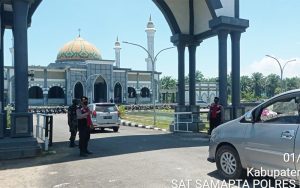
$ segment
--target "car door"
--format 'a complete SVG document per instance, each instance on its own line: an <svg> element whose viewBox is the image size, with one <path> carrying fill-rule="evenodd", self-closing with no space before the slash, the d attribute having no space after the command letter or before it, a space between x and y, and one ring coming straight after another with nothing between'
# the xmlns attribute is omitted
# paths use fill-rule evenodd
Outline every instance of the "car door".
<svg viewBox="0 0 300 188"><path fill-rule="evenodd" d="M294 93L279 97L262 105L254 111L254 123L248 124L246 133L245 144L246 159L250 163L252 167L259 169L261 168L266 169L295 169L294 161L286 161L284 157L287 154L292 154L294 151L295 138L299 127L299 115L297 107L298 106L296 98L297 94Z"/></svg>

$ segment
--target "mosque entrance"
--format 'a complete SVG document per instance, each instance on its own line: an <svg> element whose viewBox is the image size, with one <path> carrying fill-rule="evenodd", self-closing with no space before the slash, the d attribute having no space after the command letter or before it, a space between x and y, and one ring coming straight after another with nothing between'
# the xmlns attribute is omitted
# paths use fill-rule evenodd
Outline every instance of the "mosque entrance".
<svg viewBox="0 0 300 188"><path fill-rule="evenodd" d="M83 95L83 87L81 83L79 82L77 82L74 88L74 98L76 99L80 99Z"/></svg>
<svg viewBox="0 0 300 188"><path fill-rule="evenodd" d="M99 76L96 80L94 84L94 102L107 102L107 85L103 77L101 76Z"/></svg>
<svg viewBox="0 0 300 188"><path fill-rule="evenodd" d="M122 87L120 83L119 82L115 84L114 91L114 102L117 103L122 103Z"/></svg>

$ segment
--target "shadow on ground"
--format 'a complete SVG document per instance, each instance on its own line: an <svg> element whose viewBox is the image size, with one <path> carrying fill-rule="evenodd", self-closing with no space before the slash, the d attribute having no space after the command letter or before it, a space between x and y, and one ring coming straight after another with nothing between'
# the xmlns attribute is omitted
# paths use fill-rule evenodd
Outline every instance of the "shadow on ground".
<svg viewBox="0 0 300 188"><path fill-rule="evenodd" d="M0 161L0 170L8 169L12 169L36 166L68 162L72 161L103 157L108 157L112 156L136 153L153 151L160 150L178 148L195 147L208 146L208 139L200 138L199 135L193 135L189 136L185 134L171 134L173 133L165 134L143 135L117 136L120 133L115 133L111 131L103 131L96 131L96 133L105 134L110 134L113 136L109 137L91 139L89 143L89 149L94 153L86 157L79 157L79 148L68 148L68 142L54 142L52 147L49 148L54 154L42 154L41 156L33 158L12 160Z"/></svg>

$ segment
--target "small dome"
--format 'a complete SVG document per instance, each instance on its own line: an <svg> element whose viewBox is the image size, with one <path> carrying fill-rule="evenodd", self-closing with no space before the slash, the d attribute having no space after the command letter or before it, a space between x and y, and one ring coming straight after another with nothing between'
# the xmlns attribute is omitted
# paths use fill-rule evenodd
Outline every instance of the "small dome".
<svg viewBox="0 0 300 188"><path fill-rule="evenodd" d="M115 46L120 46L120 42L118 41L116 41L115 44Z"/></svg>
<svg viewBox="0 0 300 188"><path fill-rule="evenodd" d="M152 21L151 14L149 20L147 24L147 28L151 29L154 28L155 28L154 23Z"/></svg>
<svg viewBox="0 0 300 188"><path fill-rule="evenodd" d="M147 25L147 28L154 28L155 27L153 22L151 21L152 22L149 21Z"/></svg>
<svg viewBox="0 0 300 188"><path fill-rule="evenodd" d="M66 61L76 61L95 60L101 60L102 58L99 51L95 46L90 43L86 41L82 38L81 37L77 37L76 39L67 43L60 49L58 54L57 57L57 62Z"/></svg>
<svg viewBox="0 0 300 188"><path fill-rule="evenodd" d="M120 43L118 39L118 36L115 43L115 47L120 47Z"/></svg>

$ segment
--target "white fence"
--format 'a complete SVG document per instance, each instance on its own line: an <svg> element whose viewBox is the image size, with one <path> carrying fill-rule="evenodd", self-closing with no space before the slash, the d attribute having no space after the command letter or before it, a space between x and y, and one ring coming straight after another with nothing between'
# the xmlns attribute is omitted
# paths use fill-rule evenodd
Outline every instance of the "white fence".
<svg viewBox="0 0 300 188"><path fill-rule="evenodd" d="M52 146L53 130L53 115L37 113L36 116L37 116L36 133L35 137L41 140L44 144L44 150L47 151L49 146Z"/></svg>

